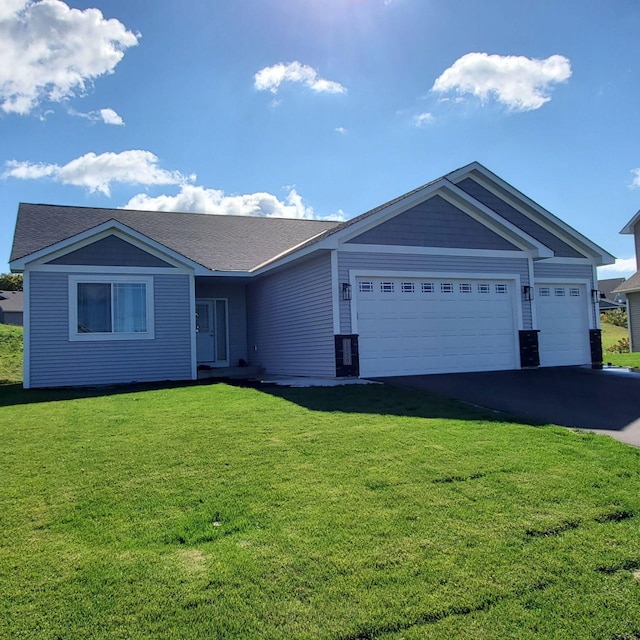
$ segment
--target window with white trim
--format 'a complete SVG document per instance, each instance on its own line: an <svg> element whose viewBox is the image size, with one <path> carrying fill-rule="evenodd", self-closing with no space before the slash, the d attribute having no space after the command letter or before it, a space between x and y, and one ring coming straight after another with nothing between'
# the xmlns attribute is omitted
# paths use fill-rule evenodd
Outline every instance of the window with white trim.
<svg viewBox="0 0 640 640"><path fill-rule="evenodd" d="M434 284L431 282L423 282L422 281L421 286L422 293L434 293Z"/></svg>
<svg viewBox="0 0 640 640"><path fill-rule="evenodd" d="M453 284L451 283L441 283L441 292L444 293L453 293Z"/></svg>
<svg viewBox="0 0 640 640"><path fill-rule="evenodd" d="M359 291L363 293L369 293L373 292L373 282L369 281L359 281Z"/></svg>
<svg viewBox="0 0 640 640"><path fill-rule="evenodd" d="M471 284L467 283L460 283L459 288L460 293L472 293L472 289Z"/></svg>
<svg viewBox="0 0 640 640"><path fill-rule="evenodd" d="M563 287L555 287L554 290L554 295L557 297L561 297L565 296L565 288Z"/></svg>
<svg viewBox="0 0 640 640"><path fill-rule="evenodd" d="M542 297L549 297L550 295L550 288L548 287L540 287L539 290L539 295Z"/></svg>
<svg viewBox="0 0 640 640"><path fill-rule="evenodd" d="M112 276L88 276L69 276L69 340L126 340L149 339L154 338L153 305L153 277Z"/></svg>
<svg viewBox="0 0 640 640"><path fill-rule="evenodd" d="M401 285L401 289L402 293L414 293L415 290L415 286L413 282L402 282Z"/></svg>
<svg viewBox="0 0 640 640"><path fill-rule="evenodd" d="M478 293L483 294L489 294L490 292L490 285L487 283L480 283L477 285Z"/></svg>
<svg viewBox="0 0 640 640"><path fill-rule="evenodd" d="M581 295L580 288L578 287L571 287L569 290L569 295L572 297L578 297Z"/></svg>
<svg viewBox="0 0 640 640"><path fill-rule="evenodd" d="M380 284L380 288L381 292L386 293L393 293L394 291L394 283L392 282L381 282Z"/></svg>
<svg viewBox="0 0 640 640"><path fill-rule="evenodd" d="M508 291L507 284L500 283L495 285L495 292L498 294L506 294Z"/></svg>

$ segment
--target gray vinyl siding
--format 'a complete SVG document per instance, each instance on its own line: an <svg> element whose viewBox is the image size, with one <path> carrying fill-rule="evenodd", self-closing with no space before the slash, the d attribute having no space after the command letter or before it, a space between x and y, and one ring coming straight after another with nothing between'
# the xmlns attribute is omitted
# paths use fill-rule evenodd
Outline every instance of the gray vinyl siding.
<svg viewBox="0 0 640 640"><path fill-rule="evenodd" d="M189 276L185 274L167 275L154 275L155 339L123 341L69 341L68 284L68 273L35 272L30 273L30 350L29 359L32 387L83 386L137 382L191 379L191 325Z"/></svg>
<svg viewBox="0 0 640 640"><path fill-rule="evenodd" d="M593 279L593 269L591 265L585 264L568 264L556 263L534 262L534 279L540 282L547 278L558 280L566 279L570 281L574 279L588 280L589 284L588 288L587 295L591 295L591 289L597 288L597 284ZM597 315L596 306L591 303L590 321L593 327L597 326Z"/></svg>
<svg viewBox="0 0 640 640"><path fill-rule="evenodd" d="M640 352L640 292L627 293L627 306L629 326L629 333L631 352Z"/></svg>
<svg viewBox="0 0 640 640"><path fill-rule="evenodd" d="M146 267L172 267L172 265L114 235L110 235L102 239L70 252L56 259L49 261L48 264L57 265L117 266Z"/></svg>
<svg viewBox="0 0 640 640"><path fill-rule="evenodd" d="M0 308L0 323L10 325L19 326L23 326L23 312L19 311L5 311L3 312Z"/></svg>
<svg viewBox="0 0 640 640"><path fill-rule="evenodd" d="M249 348L250 364L264 367L267 372L273 374L335 377L335 353L333 329L331 274L330 255L326 253L290 267L262 277L248 287L247 296L249 324Z"/></svg>
<svg viewBox="0 0 640 640"><path fill-rule="evenodd" d="M247 333L246 284L220 283L213 278L196 277L196 298L213 299L227 299L228 303L229 354L229 366L237 366L240 358L248 362Z"/></svg>
<svg viewBox="0 0 640 640"><path fill-rule="evenodd" d="M349 282L349 270L368 270L385 271L392 275L394 271L410 271L447 274L464 273L520 275L520 285L529 285L528 259L438 256L402 254L365 253L339 252L338 257L339 282ZM341 333L351 334L351 302L340 300L340 317ZM517 291L515 300L522 305L523 329L532 329L531 303L522 301L522 297Z"/></svg>
<svg viewBox="0 0 640 640"><path fill-rule="evenodd" d="M354 238L348 243L365 244L411 246L500 250L519 250L515 246L441 197L437 195L430 199Z"/></svg>
<svg viewBox="0 0 640 640"><path fill-rule="evenodd" d="M581 258L586 257L574 249L552 233L486 189L471 178L467 178L456 184L461 189L528 234L553 250L556 256Z"/></svg>
<svg viewBox="0 0 640 640"><path fill-rule="evenodd" d="M635 245L636 265L638 270L640 271L640 223L637 223L634 227L634 239Z"/></svg>

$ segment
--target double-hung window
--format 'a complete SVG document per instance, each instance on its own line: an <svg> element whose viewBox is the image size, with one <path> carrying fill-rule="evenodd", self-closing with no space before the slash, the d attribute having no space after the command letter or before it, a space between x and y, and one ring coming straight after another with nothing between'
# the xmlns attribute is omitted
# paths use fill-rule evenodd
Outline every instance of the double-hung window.
<svg viewBox="0 0 640 640"><path fill-rule="evenodd" d="M69 336L71 340L117 340L150 339L154 337L153 307L153 277L113 276L69 276L69 283Z"/></svg>

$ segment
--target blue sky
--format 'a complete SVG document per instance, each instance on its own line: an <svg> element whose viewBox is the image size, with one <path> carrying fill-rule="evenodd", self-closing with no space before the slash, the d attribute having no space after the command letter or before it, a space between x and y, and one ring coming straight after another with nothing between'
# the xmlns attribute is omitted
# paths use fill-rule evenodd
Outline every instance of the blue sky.
<svg viewBox="0 0 640 640"><path fill-rule="evenodd" d="M541 0L525 4L510 0L317 0L192 0L180 3L166 0L1 0L0 15L0 271L6 271L18 202L26 202L260 215L348 219L472 161L478 161L620 259L619 265L601 272L603 278L633 273L633 239L617 233L640 207L640 44L640 4L635 0Z"/></svg>

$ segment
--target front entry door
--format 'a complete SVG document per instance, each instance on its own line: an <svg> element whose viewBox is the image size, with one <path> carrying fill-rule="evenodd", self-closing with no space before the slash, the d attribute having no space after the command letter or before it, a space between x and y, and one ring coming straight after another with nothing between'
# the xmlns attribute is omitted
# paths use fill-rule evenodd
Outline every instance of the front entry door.
<svg viewBox="0 0 640 640"><path fill-rule="evenodd" d="M227 317L227 301L224 299L196 300L196 328L197 362L215 366L228 366L228 357L227 336L228 332Z"/></svg>

